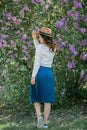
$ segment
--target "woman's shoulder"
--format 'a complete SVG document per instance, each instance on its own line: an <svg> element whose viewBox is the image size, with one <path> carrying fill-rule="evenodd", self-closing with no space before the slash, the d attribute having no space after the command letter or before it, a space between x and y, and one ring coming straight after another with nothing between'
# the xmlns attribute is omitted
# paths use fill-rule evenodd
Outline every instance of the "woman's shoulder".
<svg viewBox="0 0 87 130"><path fill-rule="evenodd" d="M38 44L36 47L36 52L41 53L42 55L43 48L42 44Z"/></svg>
<svg viewBox="0 0 87 130"><path fill-rule="evenodd" d="M41 49L42 50L43 49L43 45L42 44L38 44L36 48L37 49Z"/></svg>

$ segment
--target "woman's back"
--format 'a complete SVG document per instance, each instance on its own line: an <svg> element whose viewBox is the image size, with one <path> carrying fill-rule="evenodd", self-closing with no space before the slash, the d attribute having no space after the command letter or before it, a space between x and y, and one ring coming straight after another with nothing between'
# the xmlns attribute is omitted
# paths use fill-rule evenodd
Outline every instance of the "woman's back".
<svg viewBox="0 0 87 130"><path fill-rule="evenodd" d="M42 66L51 67L55 53L51 51L49 47L44 44L39 44L36 49L36 51L37 51L41 52L39 54L41 55L40 64Z"/></svg>

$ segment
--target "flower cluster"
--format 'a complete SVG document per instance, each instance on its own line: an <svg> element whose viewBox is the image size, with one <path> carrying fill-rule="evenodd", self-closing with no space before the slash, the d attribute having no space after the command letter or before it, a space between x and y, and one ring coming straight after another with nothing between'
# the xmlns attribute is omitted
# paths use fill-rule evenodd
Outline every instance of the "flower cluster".
<svg viewBox="0 0 87 130"><path fill-rule="evenodd" d="M74 7L78 8L82 8L82 4L76 0L74 0L73 5L74 3Z"/></svg>
<svg viewBox="0 0 87 130"><path fill-rule="evenodd" d="M67 22L66 18L63 18L59 21L60 20L56 21L56 27L61 29L63 27L67 24Z"/></svg>
<svg viewBox="0 0 87 130"><path fill-rule="evenodd" d="M73 54L75 57L78 53L75 48L75 45L73 44L69 44L69 49Z"/></svg>
<svg viewBox="0 0 87 130"><path fill-rule="evenodd" d="M6 48L7 47L7 43L6 39L10 36L7 34L1 34L0 37L0 47Z"/></svg>
<svg viewBox="0 0 87 130"><path fill-rule="evenodd" d="M85 80L87 80L87 75L85 71L86 70L81 70L80 77L84 79Z"/></svg>
<svg viewBox="0 0 87 130"><path fill-rule="evenodd" d="M87 39L83 39L80 44L80 46L87 46Z"/></svg>
<svg viewBox="0 0 87 130"><path fill-rule="evenodd" d="M87 59L87 55L84 51L81 56L81 59L85 61Z"/></svg>
<svg viewBox="0 0 87 130"><path fill-rule="evenodd" d="M13 24L17 24L17 25L21 23L21 19L19 19L15 16L12 16L10 12L9 14L8 12L4 15L6 16L8 20L11 20L15 23ZM11 25L9 21L8 25L10 26Z"/></svg>
<svg viewBox="0 0 87 130"><path fill-rule="evenodd" d="M68 0L59 0L62 2L60 3L59 3L61 7L60 12L63 8L63 12L57 15L59 16L60 19L58 19L58 17L55 17L50 21L49 22L52 26L55 31L53 31L59 34L59 35L54 41L58 43L58 49L60 49L62 53L62 51L64 51L63 54L64 57L62 58L65 58L66 66L70 69L77 69L77 63L79 60L82 64L83 61L85 63L87 59L87 55L86 50L87 43L86 34L87 30L86 26L87 20L87 13L83 14L83 8L82 10L84 3L83 5L80 1L82 0L72 0L74 1ZM26 61L27 61L28 57L26 56L30 53L28 47L32 42L27 40L32 37L29 31L35 29L35 31L39 31L40 28L38 27L37 23L39 23L39 22L33 18L33 16L37 17L32 13L33 12L35 11L32 11L31 12L31 17L27 17L30 16L29 14L28 16L32 4L29 5L30 2L36 5L35 9L38 7L40 8L37 11L37 12L40 19L41 14L46 14L47 11L48 18L49 17L50 12L52 12L52 15L56 16L54 12L58 12L57 11L50 11L51 9L51 6L49 5L56 3L52 0L46 0L48 1L40 0L32 0L27 2L24 2L17 11L20 10L19 11L19 16L15 14L16 11L12 12L10 11L4 14L5 17L0 20L1 30L2 33L0 35L0 47L4 48L4 49L11 45L12 50L8 51L8 55L13 59L15 59L17 55L15 53L16 47L21 47L22 58ZM47 25L48 20L44 18L46 15L44 15L40 22L41 22L38 26ZM83 74L83 70L81 73L81 76L84 75L83 77L86 79L86 74ZM29 27L26 31L24 26ZM6 34L8 29L9 31L9 35ZM21 0L19 0L14 0L14 2L17 2ZM12 37L9 37L12 31ZM56 10L56 6L55 4L55 9L53 6L54 10ZM82 48L81 52L78 50ZM37 4L41 4L41 6L37 5ZM35 23L35 24L32 22L33 20ZM20 17L22 18L24 19L20 19ZM23 7L23 9L20 8ZM54 27L55 25L56 27L56 28ZM67 35L70 34L70 36ZM21 17L24 16L26 17ZM4 19L5 19L5 21L3 20ZM24 20L23 22L21 21ZM30 22L31 24L28 23ZM29 22L28 20L29 18ZM36 28L35 26L36 24Z"/></svg>
<svg viewBox="0 0 87 130"><path fill-rule="evenodd" d="M44 0L32 0L30 1L34 4L39 3L43 3Z"/></svg>
<svg viewBox="0 0 87 130"><path fill-rule="evenodd" d="M25 11L29 11L28 3L27 5L26 3L24 7L21 11L20 9L20 13L21 15L24 14Z"/></svg>
<svg viewBox="0 0 87 130"><path fill-rule="evenodd" d="M68 62L67 67L71 69L74 69L75 68L75 64L74 61L70 61L72 62Z"/></svg>

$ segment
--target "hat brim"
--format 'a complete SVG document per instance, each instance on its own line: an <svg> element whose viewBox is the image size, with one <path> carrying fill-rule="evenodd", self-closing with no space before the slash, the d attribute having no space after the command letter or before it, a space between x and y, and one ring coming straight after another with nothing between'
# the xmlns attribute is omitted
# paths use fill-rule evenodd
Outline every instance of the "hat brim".
<svg viewBox="0 0 87 130"><path fill-rule="evenodd" d="M39 35L40 34L47 36L52 37L51 35L41 31L39 31Z"/></svg>

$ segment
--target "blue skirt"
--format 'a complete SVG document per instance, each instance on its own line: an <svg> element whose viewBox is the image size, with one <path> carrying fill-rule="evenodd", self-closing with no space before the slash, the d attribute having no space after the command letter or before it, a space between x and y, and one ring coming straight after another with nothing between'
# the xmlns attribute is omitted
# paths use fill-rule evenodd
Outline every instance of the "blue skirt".
<svg viewBox="0 0 87 130"><path fill-rule="evenodd" d="M55 102L54 93L54 81L51 68L49 67L40 66L39 70L36 76L36 80L35 78L36 82L36 84L34 85L30 85L30 102L34 103L32 102L38 102L45 103L43 102L54 103Z"/></svg>

